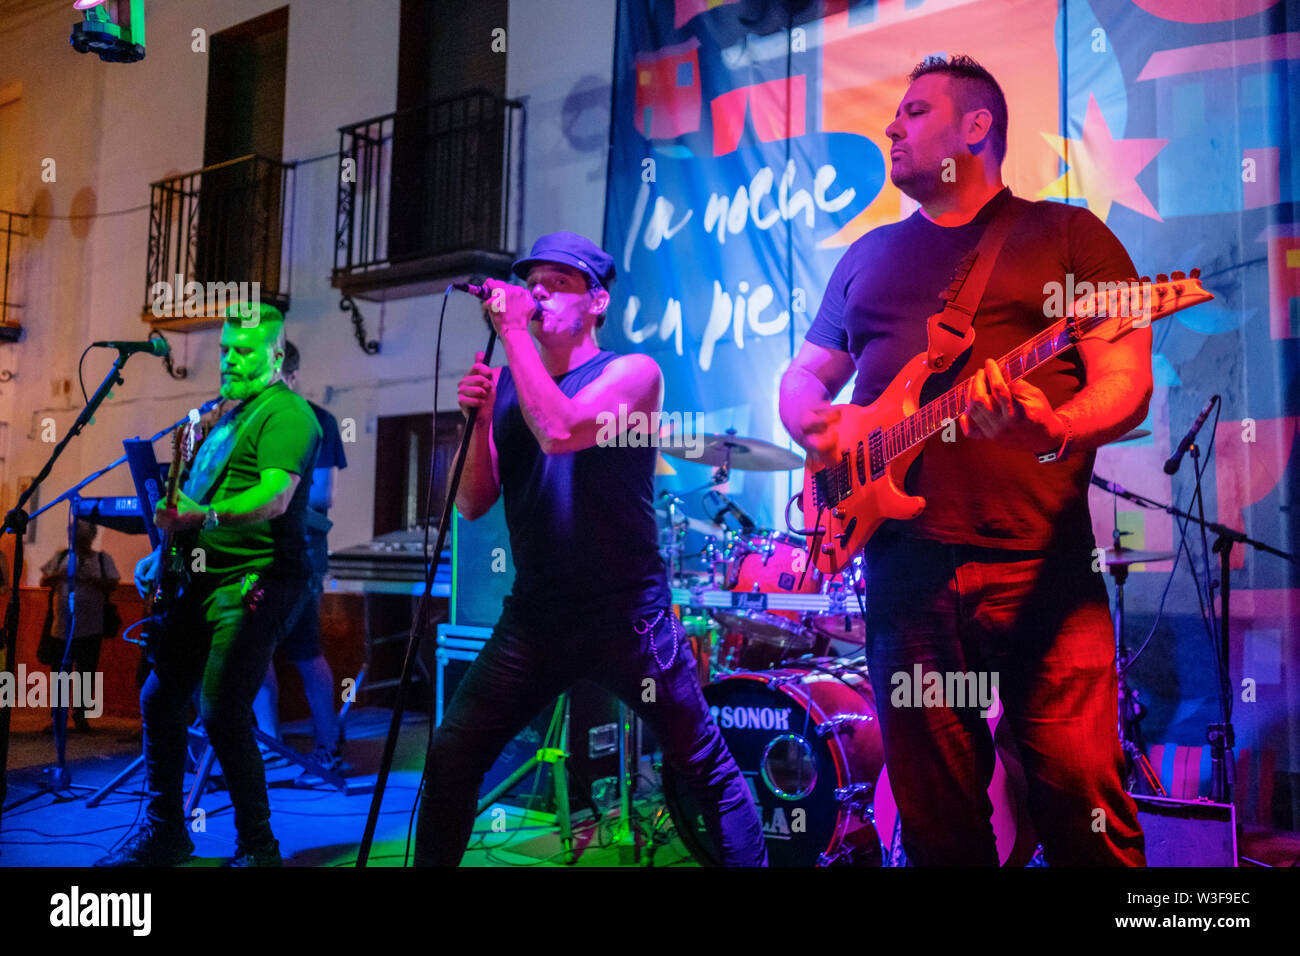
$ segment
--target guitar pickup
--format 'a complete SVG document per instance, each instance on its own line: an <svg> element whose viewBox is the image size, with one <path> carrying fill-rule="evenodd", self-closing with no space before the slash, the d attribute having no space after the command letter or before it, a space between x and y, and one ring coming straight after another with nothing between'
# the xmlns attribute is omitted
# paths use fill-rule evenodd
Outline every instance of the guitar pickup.
<svg viewBox="0 0 1300 956"><path fill-rule="evenodd" d="M879 479L884 474L886 465L883 449L883 429L877 428L870 433L867 440L867 456L870 468L870 476L872 481ZM865 484L865 478L862 483Z"/></svg>

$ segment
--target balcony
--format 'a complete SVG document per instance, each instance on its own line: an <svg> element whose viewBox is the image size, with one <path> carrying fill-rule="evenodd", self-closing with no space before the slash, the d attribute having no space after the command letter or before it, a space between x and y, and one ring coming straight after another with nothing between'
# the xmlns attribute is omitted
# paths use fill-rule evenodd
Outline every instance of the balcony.
<svg viewBox="0 0 1300 956"><path fill-rule="evenodd" d="M340 128L340 182L336 214L336 240L332 284L347 296L376 301L442 292L448 283L478 273L504 277L516 256L522 207L522 158L524 110L521 102L501 99L484 91L475 91Z"/></svg>
<svg viewBox="0 0 1300 956"><path fill-rule="evenodd" d="M21 240L27 236L27 215L0 210L0 267L4 271L0 283L0 342L17 342L23 330L20 323L22 304L12 300L17 298L18 274L17 266Z"/></svg>
<svg viewBox="0 0 1300 956"><path fill-rule="evenodd" d="M289 262L293 165L254 154L151 184L150 230L143 320L158 329L186 332L219 326L229 303L255 298L286 311L289 305Z"/></svg>

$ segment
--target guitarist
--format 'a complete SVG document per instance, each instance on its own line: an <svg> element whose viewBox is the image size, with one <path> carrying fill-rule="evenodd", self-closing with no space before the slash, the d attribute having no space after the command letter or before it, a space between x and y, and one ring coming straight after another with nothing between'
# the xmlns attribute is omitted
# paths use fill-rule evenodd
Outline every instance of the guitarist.
<svg viewBox="0 0 1300 956"><path fill-rule="evenodd" d="M1046 313L1047 283L1121 281L1137 275L1122 245L1093 213L1061 203L1020 201L1003 185L1000 171L1007 145L1007 104L997 81L973 59L930 57L918 66L886 135L891 141L891 181L921 207L901 222L877 228L853 243L834 271L816 319L781 383L780 418L813 459L831 448L838 416L830 404L856 373L853 403L872 404L911 357L927 351L927 319L943 306L939 298L994 216L1018 215L997 257L973 324L974 342L947 372L928 379L923 402L972 376L970 400L957 421L927 443L906 477L905 492L925 497L925 510L911 522L887 521L865 546L867 651L891 782L900 809L903 847L913 865L998 865L987 790L996 757L987 722L975 707L888 706L898 673L995 674L1004 720L1025 765L1029 811L1049 863L1056 865L1144 865L1144 843L1133 800L1122 790L1113 631L1104 581L1092 568L1093 536L1086 497L1096 449L1144 421L1152 388L1149 327L1112 342L1082 341L1025 378L1009 383L993 362L1057 320Z"/></svg>
<svg viewBox="0 0 1300 956"><path fill-rule="evenodd" d="M311 476L322 431L308 405L285 385L281 369L285 344L282 313L270 305L231 307L221 333L221 394L229 407L203 442L173 509L160 502L154 519L175 543L188 577L171 603L163 635L149 635L154 669L141 693L148 793L147 820L120 849L99 861L102 866L168 866L185 861L194 850L181 809L188 708L197 687L204 727L223 769L233 808L238 841L233 866L280 866L279 845L272 834L263 763L253 736L252 704L265 675L275 646L305 607L310 573L304 524ZM162 559L157 550L138 564L135 578L142 594L151 593Z"/></svg>

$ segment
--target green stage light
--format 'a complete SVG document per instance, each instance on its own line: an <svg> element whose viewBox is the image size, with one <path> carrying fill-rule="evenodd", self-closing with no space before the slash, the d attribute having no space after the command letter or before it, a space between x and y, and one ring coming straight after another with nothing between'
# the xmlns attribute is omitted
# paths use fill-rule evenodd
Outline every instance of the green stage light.
<svg viewBox="0 0 1300 956"><path fill-rule="evenodd" d="M70 43L78 53L93 52L106 62L135 62L145 57L145 35L144 0L75 0L74 8L82 12L85 21L73 24Z"/></svg>

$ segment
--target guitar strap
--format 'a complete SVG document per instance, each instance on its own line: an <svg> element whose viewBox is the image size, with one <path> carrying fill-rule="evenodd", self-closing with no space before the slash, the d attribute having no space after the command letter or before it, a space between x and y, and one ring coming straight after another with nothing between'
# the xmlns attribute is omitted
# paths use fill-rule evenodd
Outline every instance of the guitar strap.
<svg viewBox="0 0 1300 956"><path fill-rule="evenodd" d="M210 495L215 492L229 464L230 458L239 440L251 424L262 416L267 404L262 398L267 395L269 388L252 399L233 408L214 426L200 446L183 489L187 495L200 504L205 505L210 504Z"/></svg>
<svg viewBox="0 0 1300 956"><path fill-rule="evenodd" d="M941 372L950 369L954 361L970 346L974 336L971 327L986 287L1004 242L1029 205L1028 201L1010 196L986 227L976 247L961 260L955 271L950 286L940 294L945 303L944 309L928 318L927 362L932 371Z"/></svg>

